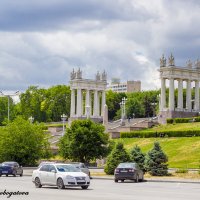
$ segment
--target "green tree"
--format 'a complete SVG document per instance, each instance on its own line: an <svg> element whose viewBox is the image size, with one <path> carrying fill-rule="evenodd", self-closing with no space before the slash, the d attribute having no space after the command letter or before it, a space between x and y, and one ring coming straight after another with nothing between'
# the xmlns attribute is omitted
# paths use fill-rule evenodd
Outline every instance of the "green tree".
<svg viewBox="0 0 200 200"><path fill-rule="evenodd" d="M126 151L123 145L123 143L119 142L118 142L113 149L109 156L108 156L106 164L104 170L106 173L107 174L114 174L114 171L116 167L117 167L119 163L125 162L129 162L130 161L130 157L128 153Z"/></svg>
<svg viewBox="0 0 200 200"><path fill-rule="evenodd" d="M46 155L50 156L49 152L50 146L43 131L43 127L39 124L32 124L28 121L23 119L19 117L14 120L14 121L10 123L5 127L1 129L0 130L0 162L11 160L19 162L22 165L28 166L32 166L35 165L38 159L45 158L44 156Z"/></svg>
<svg viewBox="0 0 200 200"><path fill-rule="evenodd" d="M163 176L168 174L168 170L167 163L168 159L166 155L162 150L160 145L159 142L155 142L154 145L153 149L149 151L146 157L145 163L145 167L148 172L153 176Z"/></svg>
<svg viewBox="0 0 200 200"><path fill-rule="evenodd" d="M109 120L113 120L113 119L115 120L120 119L120 112L117 113L118 110L120 110L120 102L121 102L123 97L127 98L125 93L118 93L114 92L111 90L110 90L106 92L106 103L108 107L108 118Z"/></svg>
<svg viewBox="0 0 200 200"><path fill-rule="evenodd" d="M76 161L87 163L91 160L92 160L106 156L108 152L109 148L108 143L109 145L109 140L108 134L104 133L104 126L100 124L94 122L90 120L74 120L71 125L69 129L68 127L65 134L60 140L59 145L59 150L62 157L66 159L67 158Z"/></svg>
<svg viewBox="0 0 200 200"><path fill-rule="evenodd" d="M137 146L135 146L131 149L130 156L132 161L137 163L139 165L140 169L144 171L145 173L145 166L144 168L145 160L145 154L143 153L142 152L139 146L135 145Z"/></svg>

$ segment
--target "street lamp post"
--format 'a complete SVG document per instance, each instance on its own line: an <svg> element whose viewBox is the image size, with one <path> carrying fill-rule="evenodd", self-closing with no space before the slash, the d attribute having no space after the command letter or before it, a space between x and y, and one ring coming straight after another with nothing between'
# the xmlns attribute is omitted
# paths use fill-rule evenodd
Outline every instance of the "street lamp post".
<svg viewBox="0 0 200 200"><path fill-rule="evenodd" d="M123 119L124 121L126 113L125 110L125 106L127 99L125 97L121 99L123 100L120 102L121 114L121 124L123 124Z"/></svg>
<svg viewBox="0 0 200 200"><path fill-rule="evenodd" d="M34 119L35 118L31 116L32 117L29 117L30 124L31 123L33 123Z"/></svg>
<svg viewBox="0 0 200 200"><path fill-rule="evenodd" d="M62 114L61 117L63 124L63 128L62 137L64 134L64 129L65 131L64 124L65 120L66 122L67 116L68 115Z"/></svg>
<svg viewBox="0 0 200 200"><path fill-rule="evenodd" d="M10 94L5 94L1 91L0 90L0 95L3 97L7 97L8 99L8 124L10 120L10 99L12 96L16 96L20 94L20 92L18 91L14 92L16 93Z"/></svg>

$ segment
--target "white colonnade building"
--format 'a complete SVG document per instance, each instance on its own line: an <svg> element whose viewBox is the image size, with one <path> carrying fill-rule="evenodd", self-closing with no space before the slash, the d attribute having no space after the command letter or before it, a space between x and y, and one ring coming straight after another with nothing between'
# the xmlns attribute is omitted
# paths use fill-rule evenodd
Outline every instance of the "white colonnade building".
<svg viewBox="0 0 200 200"><path fill-rule="evenodd" d="M186 67L181 67L175 66L175 62L172 53L168 60L168 66L164 54L160 60L160 70L159 68L161 83L160 105L159 110L159 123L165 123L167 118L171 118L180 117L180 118L197 116L199 114L200 110L199 84L200 80L200 61L197 60L194 65L190 60L186 63ZM167 80L169 84L169 97L166 96L166 84ZM175 99L175 82L178 90L178 95L177 99ZM186 97L187 98L183 98L183 94L184 84L186 91ZM194 90L194 96L192 99L192 90ZM168 99L168 106L167 103L167 97ZM185 99L185 103L184 100Z"/></svg>
<svg viewBox="0 0 200 200"><path fill-rule="evenodd" d="M97 72L95 79L96 80L88 79L83 79L82 76L82 72L79 68L77 72L75 72L73 68L73 70L71 73L70 87L71 91L71 102L70 117L70 121L72 121L76 119L81 119L90 118L95 121L99 122L103 122L104 110L104 108L106 104L106 95L105 93L107 85L107 75L105 71L102 73Z"/></svg>

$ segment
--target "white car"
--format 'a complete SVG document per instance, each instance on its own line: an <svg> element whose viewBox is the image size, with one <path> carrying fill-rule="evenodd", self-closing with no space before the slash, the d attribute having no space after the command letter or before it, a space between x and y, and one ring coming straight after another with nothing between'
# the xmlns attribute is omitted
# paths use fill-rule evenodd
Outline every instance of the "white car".
<svg viewBox="0 0 200 200"><path fill-rule="evenodd" d="M86 189L89 187L90 183L90 179L88 175L82 172L74 166L70 164L56 163L51 163L53 164L45 164L36 170L33 171L32 177L32 181L35 185L37 188L41 188L44 185L57 186L59 190L60 189L63 189L68 186L69 187L81 187L82 189Z"/></svg>

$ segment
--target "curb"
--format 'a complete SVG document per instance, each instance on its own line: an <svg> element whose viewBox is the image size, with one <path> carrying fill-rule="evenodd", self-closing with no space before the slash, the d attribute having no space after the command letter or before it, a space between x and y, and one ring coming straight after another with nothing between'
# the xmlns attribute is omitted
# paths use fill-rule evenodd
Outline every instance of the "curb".
<svg viewBox="0 0 200 200"><path fill-rule="evenodd" d="M172 180L168 180L162 179L163 180L159 179L158 180L156 179L147 179L149 178L143 180L145 181L142 182L153 182L168 183L185 183L196 184L200 184L200 181L195 181L183 179L184 180L179 179L181 180L175 180L177 179ZM94 180L92 179L103 180L114 180L114 178L112 177L104 177L92 176L91 179ZM32 174L25 174L22 176L32 176Z"/></svg>
<svg viewBox="0 0 200 200"><path fill-rule="evenodd" d="M189 183L196 184L200 184L200 181L195 181L183 179L184 180L179 179L181 180L175 180L177 179L172 180L168 180L162 179L163 180L159 179L158 180L156 179L150 179L146 178L148 179L144 179L144 182L159 182L174 183ZM114 180L114 178L112 177L102 177L92 176L92 179L107 180Z"/></svg>

